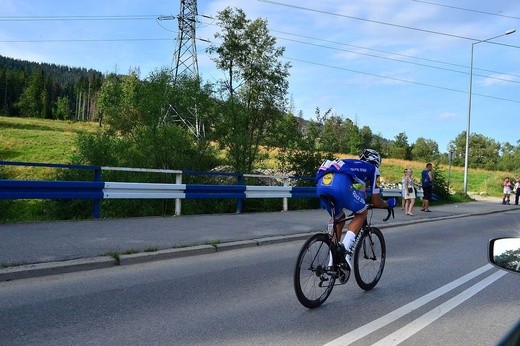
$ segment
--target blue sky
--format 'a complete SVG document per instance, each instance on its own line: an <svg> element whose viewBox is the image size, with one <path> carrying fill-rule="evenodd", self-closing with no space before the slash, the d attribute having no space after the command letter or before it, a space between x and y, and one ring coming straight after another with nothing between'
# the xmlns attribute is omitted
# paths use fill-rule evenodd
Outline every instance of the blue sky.
<svg viewBox="0 0 520 346"><path fill-rule="evenodd" d="M291 62L290 93L295 113L301 110L307 119L313 118L315 107L325 110L331 107L336 115L350 118L360 126L367 126L387 139L394 139L398 133L405 132L411 145L419 136L436 141L441 152L446 152L448 143L467 127L470 60L472 43L500 35L511 29L520 29L520 2L508 0L461 0L457 1L441 0L329 0L323 1L297 0L198 0L198 14L211 17L227 6L242 8L250 19L264 18L280 46L286 47L285 60ZM156 20L160 16L176 16L179 12L179 1L153 0L70 1L58 0L0 0L0 55L25 60L96 69L104 73L115 72L125 73L131 68L139 67L144 78L154 69L171 66L178 28L176 20ZM520 109L520 32L473 45L474 51L471 122L471 132L482 134L499 142L516 144L520 139L518 122ZM199 71L203 79L212 82L223 78L205 51L217 28L213 19L200 16L197 37Z"/></svg>

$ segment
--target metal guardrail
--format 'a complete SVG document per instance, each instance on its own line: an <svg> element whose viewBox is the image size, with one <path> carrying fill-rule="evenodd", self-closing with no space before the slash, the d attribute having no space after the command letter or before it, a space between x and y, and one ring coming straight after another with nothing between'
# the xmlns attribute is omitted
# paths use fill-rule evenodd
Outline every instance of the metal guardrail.
<svg viewBox="0 0 520 346"><path fill-rule="evenodd" d="M237 199L237 213L242 212L242 203L245 198L281 198L283 202L282 211L288 211L288 198L316 198L316 187L289 186L291 181L301 179L311 179L313 178L271 175L244 174L217 172L197 172L174 170L131 168L50 164L0 161L0 165L44 167L67 169L85 169L94 171L94 181L45 181L23 180L0 180L0 199L90 199L94 201L93 212L93 218L100 218L100 200L105 199L175 199L175 215L181 215L181 204L183 199ZM175 174L176 178L174 184L156 183L102 182L102 171L118 171L133 172ZM217 175L237 178L237 185L195 184L182 184L182 175ZM282 186L269 186L247 185L243 184L243 178L257 178L278 180L282 182ZM382 189L382 197L401 197L401 189ZM418 190L417 196L422 198L422 191Z"/></svg>

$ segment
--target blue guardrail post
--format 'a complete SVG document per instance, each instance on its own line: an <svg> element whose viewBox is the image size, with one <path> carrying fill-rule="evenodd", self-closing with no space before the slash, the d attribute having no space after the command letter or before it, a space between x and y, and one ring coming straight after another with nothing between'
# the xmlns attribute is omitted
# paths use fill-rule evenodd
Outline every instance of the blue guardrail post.
<svg viewBox="0 0 520 346"><path fill-rule="evenodd" d="M93 210L92 214L93 218L98 219L100 218L101 210L100 211L101 205L101 199L94 199L93 202ZM101 167L96 167L94 170L94 181L97 182L102 182L101 173Z"/></svg>
<svg viewBox="0 0 520 346"><path fill-rule="evenodd" d="M237 206L236 213L240 213L239 214L243 212L243 198L238 198L237 201ZM237 185L244 185L244 178L242 173L241 173L237 175Z"/></svg>

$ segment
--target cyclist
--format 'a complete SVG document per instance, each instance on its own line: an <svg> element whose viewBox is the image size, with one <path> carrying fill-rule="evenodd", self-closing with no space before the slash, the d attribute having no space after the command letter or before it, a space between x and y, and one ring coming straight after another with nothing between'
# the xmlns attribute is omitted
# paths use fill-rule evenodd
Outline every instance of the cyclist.
<svg viewBox="0 0 520 346"><path fill-rule="evenodd" d="M366 196L371 196L371 203L377 208L394 208L397 203L395 197L385 201L380 197L379 179L380 175L379 169L381 158L378 152L372 149L365 149L361 154L359 160L355 159L327 160L321 165L316 175L317 183L317 193L323 207L332 215L331 208L325 196L334 197L334 214L337 221L344 217L343 209L347 209L355 213L347 228L347 232L343 235L344 222L337 224L335 231L336 237L339 241L339 246L344 248L348 265L353 268L351 262L355 239L363 224L368 214L367 207L365 200Z"/></svg>

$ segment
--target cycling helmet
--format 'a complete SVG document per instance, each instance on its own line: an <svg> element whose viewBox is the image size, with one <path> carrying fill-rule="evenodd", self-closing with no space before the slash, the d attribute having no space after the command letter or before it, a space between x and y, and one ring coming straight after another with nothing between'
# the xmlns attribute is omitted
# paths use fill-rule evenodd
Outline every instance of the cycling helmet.
<svg viewBox="0 0 520 346"><path fill-rule="evenodd" d="M368 162L373 164L374 165L379 168L379 167L381 163L381 158L378 152L372 149L364 149L360 156L360 160Z"/></svg>

